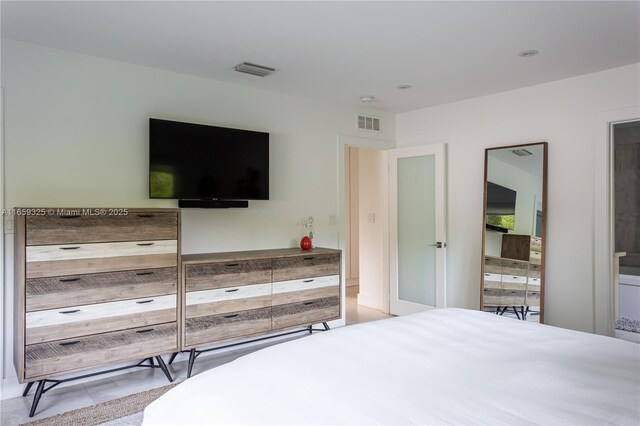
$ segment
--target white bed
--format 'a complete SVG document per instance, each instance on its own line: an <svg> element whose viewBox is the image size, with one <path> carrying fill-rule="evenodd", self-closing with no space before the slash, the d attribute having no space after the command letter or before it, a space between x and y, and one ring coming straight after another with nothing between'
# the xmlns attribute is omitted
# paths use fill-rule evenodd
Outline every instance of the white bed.
<svg viewBox="0 0 640 426"><path fill-rule="evenodd" d="M640 344L500 317L489 313L457 309L438 309L417 314L342 328L269 347L193 377L178 386L147 407L143 425L276 424L619 424L640 424Z"/></svg>

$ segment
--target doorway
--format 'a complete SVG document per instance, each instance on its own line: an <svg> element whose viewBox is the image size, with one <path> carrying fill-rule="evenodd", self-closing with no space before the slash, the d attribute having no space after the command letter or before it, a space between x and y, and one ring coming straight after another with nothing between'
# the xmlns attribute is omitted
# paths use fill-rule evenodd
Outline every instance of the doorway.
<svg viewBox="0 0 640 426"><path fill-rule="evenodd" d="M390 317L385 296L385 276L387 272L385 266L386 246L385 238L387 214L386 194L387 190L386 155L384 150L364 148L353 145L344 145L345 215L345 273L346 295L346 324L351 325Z"/></svg>
<svg viewBox="0 0 640 426"><path fill-rule="evenodd" d="M614 273L614 301L615 333L616 337L640 343L640 120L631 121L613 124L611 133L613 158L611 170L612 177L613 233L615 258Z"/></svg>

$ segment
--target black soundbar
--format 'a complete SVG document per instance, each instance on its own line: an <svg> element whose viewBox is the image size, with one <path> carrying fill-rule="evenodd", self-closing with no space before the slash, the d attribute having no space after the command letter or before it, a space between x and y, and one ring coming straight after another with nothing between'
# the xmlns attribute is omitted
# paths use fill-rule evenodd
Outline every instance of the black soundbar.
<svg viewBox="0 0 640 426"><path fill-rule="evenodd" d="M181 208L247 208L250 203L246 200L211 200L201 199L203 200L195 199L180 199L178 202L178 206Z"/></svg>

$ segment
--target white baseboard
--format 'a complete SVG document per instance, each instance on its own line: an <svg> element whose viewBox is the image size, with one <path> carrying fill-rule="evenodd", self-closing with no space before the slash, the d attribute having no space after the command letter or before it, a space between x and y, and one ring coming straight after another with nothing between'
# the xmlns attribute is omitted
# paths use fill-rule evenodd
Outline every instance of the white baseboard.
<svg viewBox="0 0 640 426"><path fill-rule="evenodd" d="M18 383L17 377L10 377L8 378L4 378L2 382L2 388L0 391L0 400L4 400L14 398L22 395L25 386Z"/></svg>
<svg viewBox="0 0 640 426"><path fill-rule="evenodd" d="M369 296L359 293L357 299L358 304L371 308L379 310L383 310L383 299L378 297L373 297Z"/></svg>

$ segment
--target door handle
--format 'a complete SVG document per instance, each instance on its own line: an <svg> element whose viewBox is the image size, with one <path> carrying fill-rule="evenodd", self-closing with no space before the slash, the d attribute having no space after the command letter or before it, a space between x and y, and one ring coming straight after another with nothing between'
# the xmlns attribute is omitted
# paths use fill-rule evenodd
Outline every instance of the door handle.
<svg viewBox="0 0 640 426"><path fill-rule="evenodd" d="M438 242L434 243L436 244L429 244L429 246L432 246L437 248L441 248L446 247L446 243Z"/></svg>

